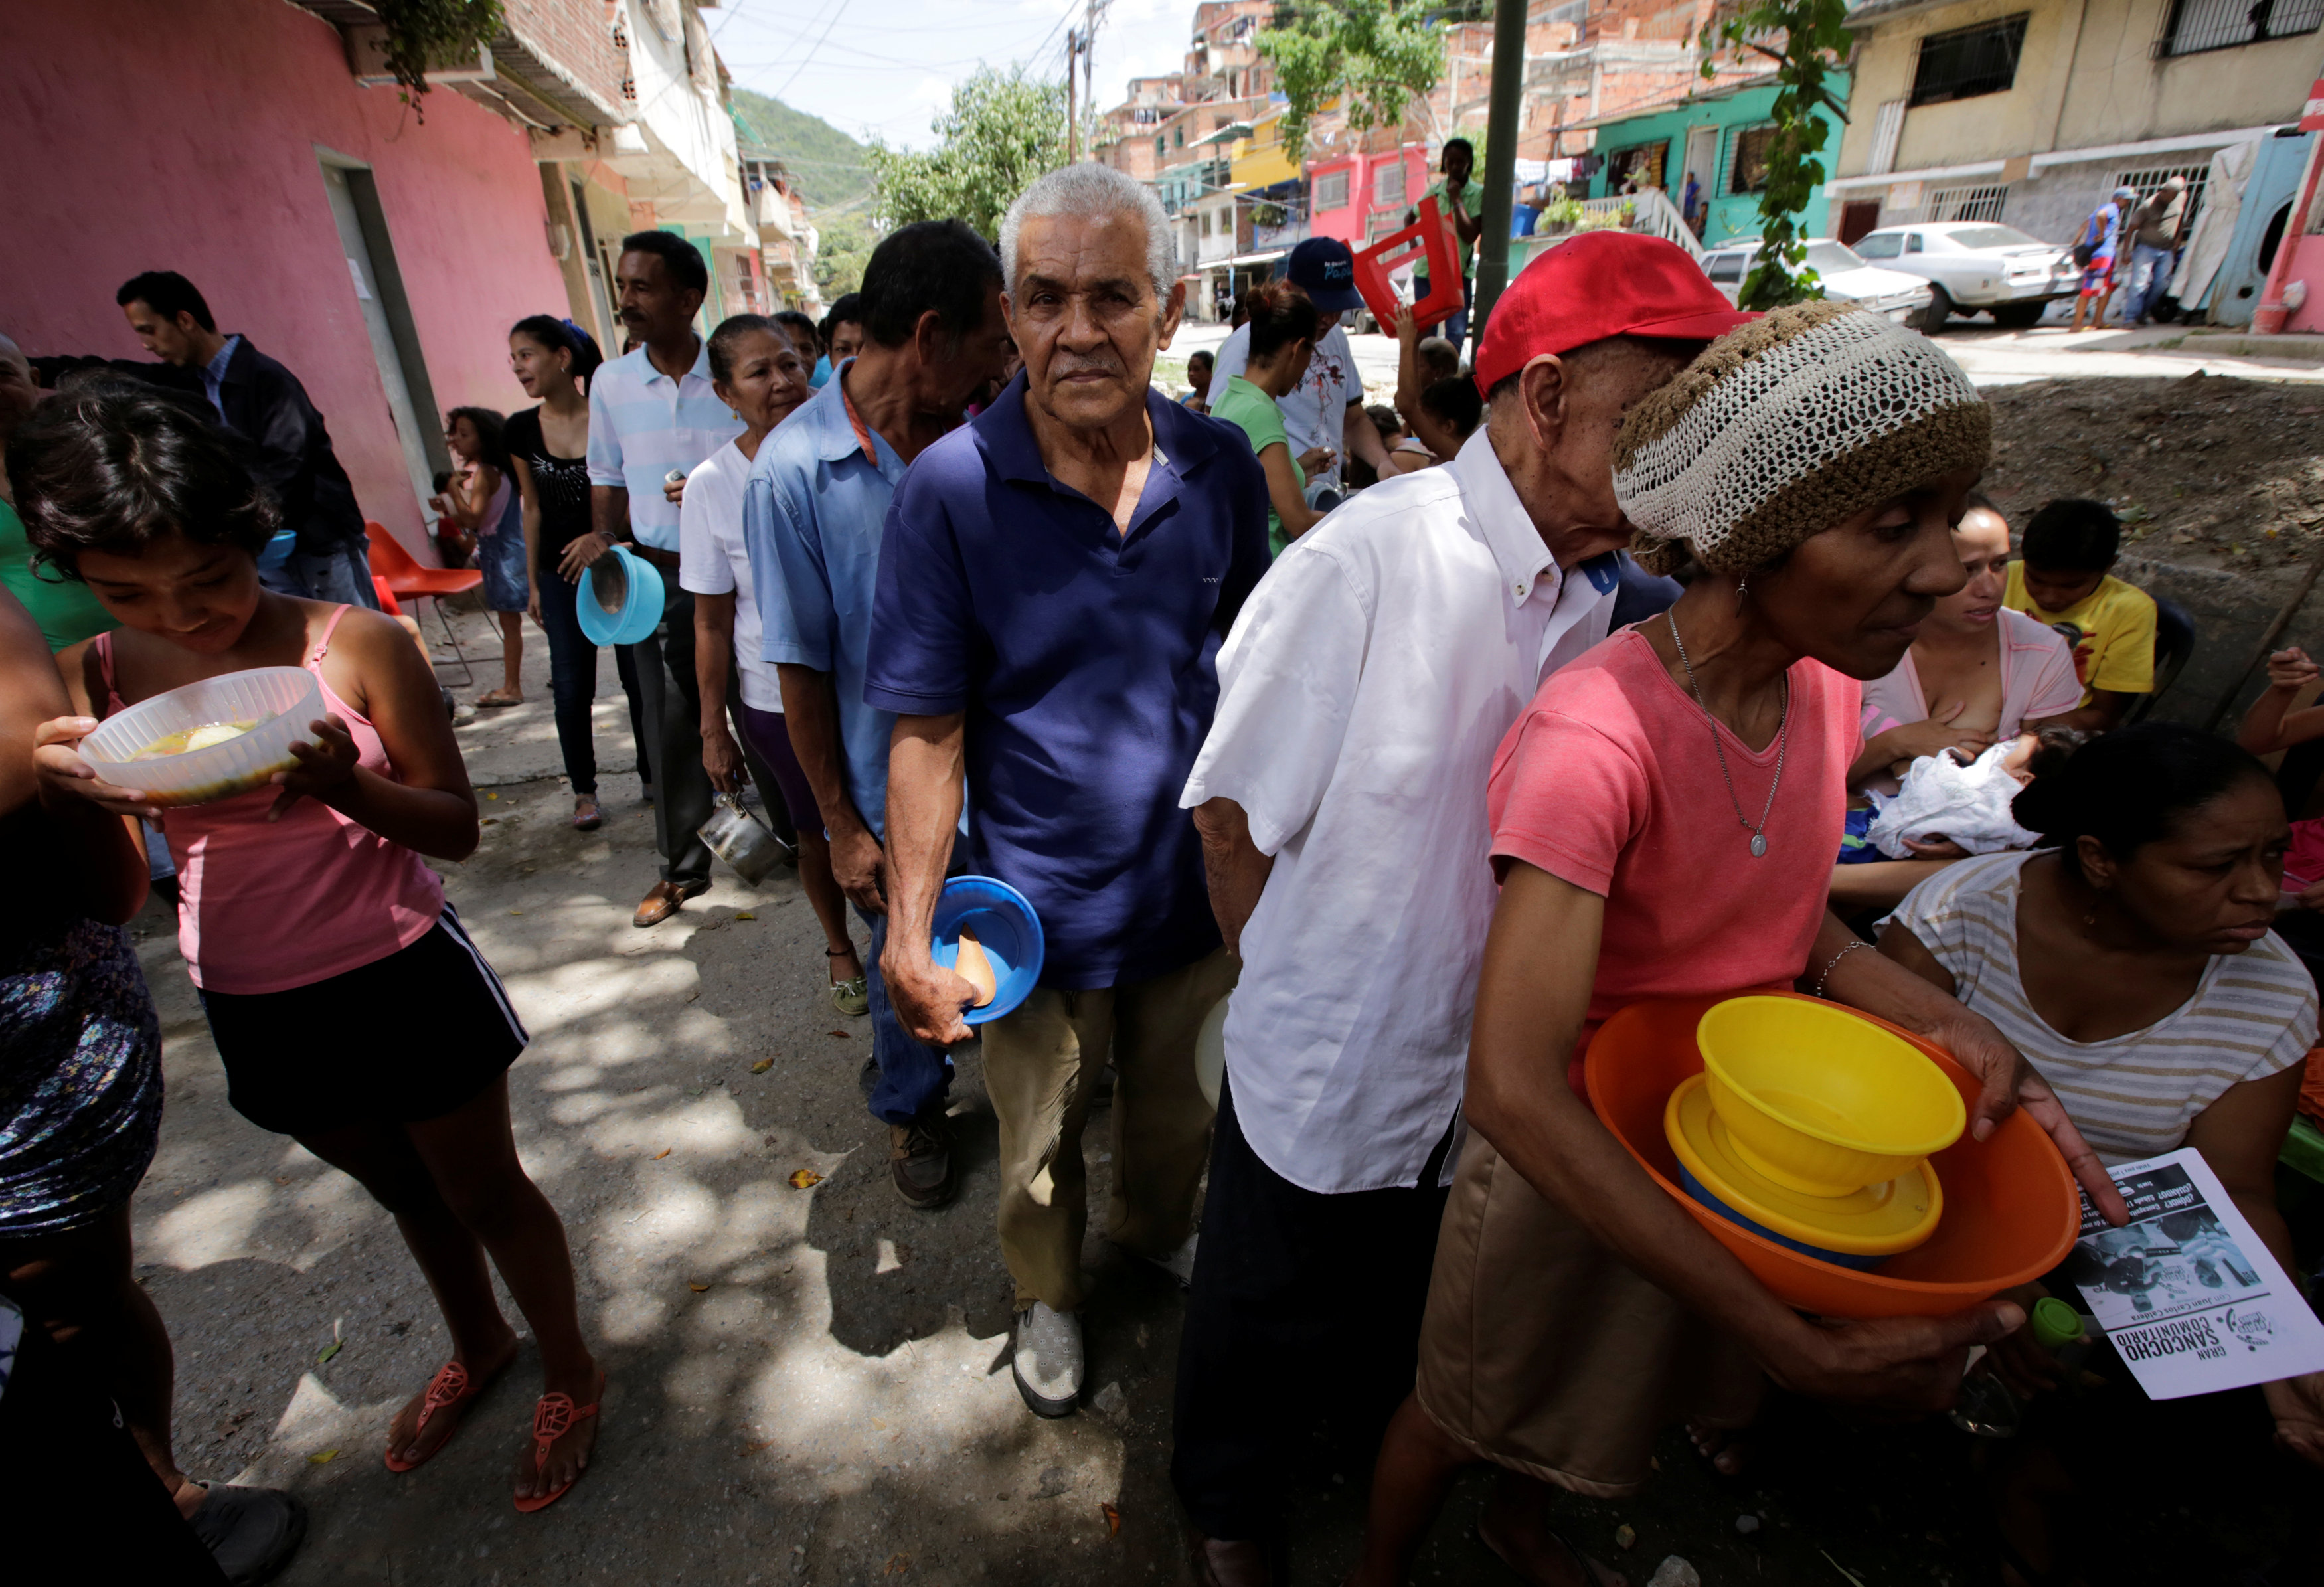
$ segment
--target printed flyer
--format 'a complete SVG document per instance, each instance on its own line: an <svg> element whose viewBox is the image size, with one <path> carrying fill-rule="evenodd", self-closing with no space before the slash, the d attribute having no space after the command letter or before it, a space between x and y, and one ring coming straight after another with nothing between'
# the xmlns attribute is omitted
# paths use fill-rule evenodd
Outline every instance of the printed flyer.
<svg viewBox="0 0 2324 1587"><path fill-rule="evenodd" d="M2149 1397L2160 1400L2236 1389L2324 1369L2324 1324L2258 1239L2198 1151L2186 1149L2110 1170L2128 1206L2131 1223L2118 1229L2105 1223L2084 1198L2082 1232L2065 1265L2083 1300Z"/></svg>

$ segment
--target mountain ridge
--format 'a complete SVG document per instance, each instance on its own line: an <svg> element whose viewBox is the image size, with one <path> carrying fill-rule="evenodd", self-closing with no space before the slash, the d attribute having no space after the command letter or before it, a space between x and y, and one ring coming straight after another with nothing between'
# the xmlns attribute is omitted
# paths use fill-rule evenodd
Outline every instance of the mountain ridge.
<svg viewBox="0 0 2324 1587"><path fill-rule="evenodd" d="M872 180L864 145L821 118L797 109L774 97L738 87L731 89L732 100L742 119L790 171L798 192L815 211L832 210L865 196L872 190Z"/></svg>

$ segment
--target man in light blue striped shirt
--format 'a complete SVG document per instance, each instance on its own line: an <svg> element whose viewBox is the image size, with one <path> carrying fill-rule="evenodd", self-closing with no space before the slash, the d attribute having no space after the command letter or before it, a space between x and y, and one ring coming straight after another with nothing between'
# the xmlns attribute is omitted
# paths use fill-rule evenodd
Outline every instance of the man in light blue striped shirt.
<svg viewBox="0 0 2324 1587"><path fill-rule="evenodd" d="M680 587L678 575L679 498L685 475L742 432L741 420L714 393L706 346L691 324L709 288L701 253L674 232L645 231L625 236L615 275L622 322L639 345L632 353L603 365L590 381L588 461L594 529L582 555L592 561L620 540L662 572L664 589L663 623L653 636L631 648L650 759L661 874L632 917L641 928L657 924L709 886L710 854L696 831L712 814L714 791L703 764L694 650L693 598Z"/></svg>

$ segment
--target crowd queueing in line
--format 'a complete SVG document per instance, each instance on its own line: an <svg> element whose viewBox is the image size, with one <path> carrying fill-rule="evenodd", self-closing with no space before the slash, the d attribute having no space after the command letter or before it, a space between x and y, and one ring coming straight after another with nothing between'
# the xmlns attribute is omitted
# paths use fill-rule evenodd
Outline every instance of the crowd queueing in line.
<svg viewBox="0 0 2324 1587"><path fill-rule="evenodd" d="M1926 337L1840 303L1738 313L1671 244L1594 232L1542 255L1495 306L1471 366L1403 314L1397 405L1369 411L1340 319L1356 302L1344 245L1302 243L1176 401L1153 384L1184 307L1166 217L1146 188L1085 163L1031 182L990 242L956 220L899 227L826 320L737 315L701 337L702 255L667 232L626 237L614 274L631 350L608 362L570 321L536 314L510 331L510 367L537 408L453 410L442 517L480 565L513 658L523 613L543 628L576 827L601 822L576 580L620 548L664 571L662 623L621 656L662 866L635 919L661 921L709 884L712 800L753 785L797 835L835 1005L872 1025L862 1083L906 1204L942 1206L958 1187L945 1107L975 987L931 955L935 900L950 874L999 876L1034 902L1047 942L1039 986L980 1035L998 1134L997 1241L1016 1290L1012 1376L1034 1414L1071 1416L1084 1391L1084 1130L1108 1064L1115 1074L1105 1236L1187 1284L1170 1466L1201 1582L1285 1582L1289 1440L1327 1408L1377 1453L1360 1584L1401 1582L1456 1472L1499 1469L1481 1536L1529 1582L1617 1582L1559 1529L1559 1493L1633 1493L1674 1420L1726 1470L1768 1386L1859 1412L1912 1416L1949 1405L1970 1356L2029 1396L2056 1373L2023 1326L2043 1283L1942 1317L1814 1323L1784 1305L1640 1170L1581 1093L1581 1056L1608 1017L1637 1000L1796 986L1926 1036L1980 1081L1975 1130L2019 1109L2046 1132L2102 1214L2124 1216L2107 1166L2192 1145L2284 1266L2298 1270L2270 1176L2319 1028L2301 937L2324 941L2324 823L2290 823L2262 755L2324 736L2316 664L2286 650L2236 742L2136 717L2154 686L2157 604L2114 574L2120 525L2100 503L2052 502L2014 530L1981 494L1992 411ZM426 1463L517 1349L491 1284L497 1269L540 1345L543 1383L511 1481L520 1511L551 1504L586 1470L603 1390L558 1216L517 1161L505 1079L527 1033L431 868L475 848L477 806L426 652L374 605L353 495L295 376L216 324L190 282L156 272L122 287L124 311L163 365L74 372L48 394L2 340L0 817L16 844L0 993L0 1407L58 1455L20 1494L112 1462L119 1548L193 1580L262 1580L304 1533L294 1495L189 1480L171 1454L170 1335L133 1276L129 1204L158 1137L160 1031L124 928L172 853L180 946L240 1113L349 1174L391 1213L441 1308L447 1360L384 1432L392 1471ZM274 787L168 809L101 775L76 746L109 715L184 683L266 665L314 673L327 714ZM1996 1485L2005 1581L2065 1580L2052 1519L2157 1408L2117 1373L2106 1394L2043 1399ZM1937 764L2004 755L2015 840L1919 833L1901 853L1873 847L1874 806ZM2324 1464L2324 1373L2251 1392L2282 1446ZM441 1038L420 1051L336 1017L427 986ZM1195 1078L1196 1032L1231 991L1216 1107ZM124 1477L106 1398L158 1483ZM1476 208L1448 146L1445 199ZM514 660L485 706L521 697Z"/></svg>

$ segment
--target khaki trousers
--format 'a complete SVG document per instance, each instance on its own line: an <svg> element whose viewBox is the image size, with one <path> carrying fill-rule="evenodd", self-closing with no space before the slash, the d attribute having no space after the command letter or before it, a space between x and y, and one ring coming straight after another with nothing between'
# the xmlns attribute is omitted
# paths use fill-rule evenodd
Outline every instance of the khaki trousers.
<svg viewBox="0 0 2324 1587"><path fill-rule="evenodd" d="M1061 1312L1075 1311L1084 1296L1080 1252L1087 1223L1087 1192L1082 1139L1095 1081L1111 1054L1118 1079L1111 1107L1111 1187L1104 1226L1107 1238L1140 1255L1167 1256L1189 1235L1214 1111L1197 1084L1193 1056L1196 1035L1210 1009L1233 987L1238 966L1222 947L1193 964L1149 981L1097 990L1066 991L1039 986L1016 1010L983 1027L984 1079L998 1118L1001 1174L998 1224L1003 1257L1016 1284L1019 1310L1038 1300Z"/></svg>

